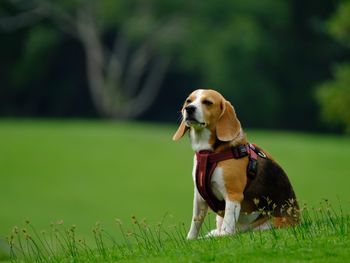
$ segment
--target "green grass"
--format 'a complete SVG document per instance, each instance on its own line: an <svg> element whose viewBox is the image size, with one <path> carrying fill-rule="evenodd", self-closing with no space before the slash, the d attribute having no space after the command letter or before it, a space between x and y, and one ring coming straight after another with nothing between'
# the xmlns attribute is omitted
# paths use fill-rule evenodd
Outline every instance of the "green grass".
<svg viewBox="0 0 350 263"><path fill-rule="evenodd" d="M302 208L303 214L301 223L296 227L284 229L272 229L268 231L248 232L220 238L207 238L194 241L188 241L184 238L186 230L183 225L175 225L170 228L163 224L152 227L143 220L139 221L134 217L131 229L127 231L124 225L117 223L123 237L123 241L118 241L99 226L94 227L95 246L93 249L83 241L77 238L74 227L64 228L60 225L53 225L51 231L43 234L36 231L29 222L23 230L15 230L11 238L11 254L15 262L128 262L230 262L234 261L265 262L347 262L350 252L347 248L350 244L349 230L350 226L350 216L345 214L341 211L335 211L328 202L324 202L320 209Z"/></svg>
<svg viewBox="0 0 350 263"><path fill-rule="evenodd" d="M187 137L179 142L172 142L171 138L176 127L137 123L119 123L92 121L57 121L1 120L0 125L0 238L7 236L15 225L23 226L25 220L29 219L38 231L50 229L50 223L63 220L65 226L76 225L78 234L86 238L89 243L93 241L92 229L97 221L118 240L122 238L115 225L115 218L119 218L124 222L129 222L131 216L147 219L151 224L155 224L167 214L169 224L184 223L187 230L191 216L193 187L191 175L192 161L192 154ZM326 198L337 205L339 198L345 212L350 212L350 195L348 191L350 180L348 164L350 160L350 139L346 137L297 133L247 130L248 138L270 152L286 170L294 186L298 199L318 208L320 200ZM222 252L214 246L221 246L223 241L211 242L212 252L217 260L224 251L234 257L244 255L248 257L256 255L251 250L258 251L255 258L268 257L266 248L255 249L237 244L229 245ZM321 258L325 257L326 252L342 255L336 248L347 245L349 240L345 238L338 240L332 245L328 245L328 237L318 239L323 245L312 242L310 246L311 251L322 250ZM200 262L209 261L200 258L200 250L202 245L198 245L197 258L190 256L180 260L175 252L173 260L170 252L167 257L172 260ZM288 244L292 249L290 253L300 254L303 246L293 248L294 244ZM285 248L275 252L282 255L289 252ZM148 262L157 262L157 258L150 258ZM238 246L241 253L234 254ZM317 252L309 252L316 257Z"/></svg>

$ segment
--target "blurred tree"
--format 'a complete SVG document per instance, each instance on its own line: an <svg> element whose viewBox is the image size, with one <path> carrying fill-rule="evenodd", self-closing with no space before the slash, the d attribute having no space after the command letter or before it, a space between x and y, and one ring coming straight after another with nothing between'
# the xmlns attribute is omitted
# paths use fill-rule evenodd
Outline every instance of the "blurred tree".
<svg viewBox="0 0 350 263"><path fill-rule="evenodd" d="M269 127L276 125L280 120L281 95L276 78L272 73L277 64L279 64L283 49L279 44L281 35L290 22L289 7L288 1L258 0L243 0L229 1L222 0L218 1L203 1L193 9L193 22L191 23L186 47L181 57L185 62L186 67L197 69L199 73L202 86L218 89L224 93L234 104L242 121L250 126ZM258 117L259 116L266 116L266 118Z"/></svg>
<svg viewBox="0 0 350 263"><path fill-rule="evenodd" d="M334 79L319 86L316 94L322 109L322 113L323 117L327 122L345 127L349 133L350 131L350 63L340 63L334 70ZM331 35L346 46L350 48L350 1L344 1L339 6L337 11L328 22L328 30Z"/></svg>
<svg viewBox="0 0 350 263"><path fill-rule="evenodd" d="M85 87L89 86L90 96L100 115L118 118L135 118L141 115L156 120L162 113L167 116L167 121L174 120L168 112L175 112L189 89L200 87L219 89L234 104L244 125L252 127L315 129L317 110L311 87L329 77L329 63L334 60L335 45L322 32L323 22L333 10L335 2L326 0L238 0L196 1L174 0L85 0L7 0L0 2L0 27L5 30L18 32L4 41L4 34L0 35L0 54L4 59L0 63L9 74L0 73L11 76L15 85L7 85L7 95L0 97L0 112L12 94L19 95L20 100L16 101L17 109L22 103L24 93L33 105L46 100L41 110L33 111L29 114L42 116L46 111L51 116L67 116L66 112L58 112L61 105L76 105L79 98L88 96ZM162 97L157 104L153 103L157 94ZM44 79L43 83L34 79ZM24 109L17 114L22 116ZM152 109L144 113L152 105Z"/></svg>
<svg viewBox="0 0 350 263"><path fill-rule="evenodd" d="M250 102L260 108L261 114L270 115L266 120L276 122L280 103L277 85L266 73L267 64L279 58L278 39L275 34L283 29L288 21L288 5L286 1L226 0L199 2L168 0L95 1L67 0L52 1L46 0L33 0L27 1L9 0L17 10L14 16L0 19L0 25L6 30L15 30L23 26L30 27L23 60L19 65L20 77L15 78L23 81L37 74L46 66L45 62L40 65L33 62L40 58L48 58L50 49L54 48L61 35L50 26L54 25L63 32L77 39L85 50L87 75L90 91L95 107L101 115L119 118L134 118L144 112L152 103L160 87L172 57L177 58L177 64L198 75L200 86L211 87L221 90L236 102L238 107Z"/></svg>
<svg viewBox="0 0 350 263"><path fill-rule="evenodd" d="M322 114L324 119L328 122L339 126L339 125L346 128L349 133L350 129L350 111L349 107L350 103L350 64L344 64L336 67L334 71L334 80L326 82L318 87L317 94L318 99L321 104L322 108Z"/></svg>
<svg viewBox="0 0 350 263"><path fill-rule="evenodd" d="M151 105L159 89L170 62L170 55L165 48L167 43L176 44L176 39L180 37L180 21L175 18L176 13L161 17L156 14L151 1L114 1L110 0L100 1L89 0L85 1L77 0L73 1L63 0L58 1L40 0L22 1L10 0L19 13L11 17L3 17L0 22L4 30L15 30L24 26L33 25L29 35L24 58L21 64L24 68L25 74L32 75L33 71L38 72L40 68L33 67L34 61L39 56L45 56L46 51L54 46L59 35L50 26L44 23L38 23L39 19L48 20L63 32L76 39L81 43L85 53L86 61L86 73L92 99L97 110L101 115L116 118L132 118L138 116ZM118 32L111 36L110 32Z"/></svg>

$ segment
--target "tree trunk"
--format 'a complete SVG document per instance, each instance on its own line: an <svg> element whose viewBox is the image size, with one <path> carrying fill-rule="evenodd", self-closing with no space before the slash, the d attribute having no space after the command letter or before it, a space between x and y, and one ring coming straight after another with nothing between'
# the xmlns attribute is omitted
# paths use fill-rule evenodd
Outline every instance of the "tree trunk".
<svg viewBox="0 0 350 263"><path fill-rule="evenodd" d="M72 37L77 38L81 43L84 50L86 59L85 63L88 86L91 96L92 101L99 115L106 117L117 119L126 119L137 118L151 106L155 99L159 91L170 62L170 58L158 55L154 47L154 43L157 34L164 34L164 29L169 28L162 23L159 28L153 32L135 50L129 50L127 39L120 33L111 53L108 55L102 41L102 36L96 23L97 19L94 15L95 1L87 0L77 8L77 15L73 16L54 2L46 0L38 0L34 2L34 7L15 16L0 19L0 29L11 31L31 24L43 18L50 19L56 27ZM22 8L21 2L15 1L18 6ZM26 9L26 5L22 7Z"/></svg>
<svg viewBox="0 0 350 263"><path fill-rule="evenodd" d="M158 93L170 63L170 57L159 56L155 57L148 42L142 43L140 47L131 54L128 68L124 68L126 63L122 61L127 57L126 54L118 54L118 49L126 51L125 44L121 41L120 45L124 44L124 48L116 46L108 60L105 57L105 52L92 14L82 8L78 16L77 23L78 34L86 55L86 70L90 93L97 110L100 115L115 119L128 119L137 118L151 106L155 99ZM145 81L140 82L146 72Z"/></svg>

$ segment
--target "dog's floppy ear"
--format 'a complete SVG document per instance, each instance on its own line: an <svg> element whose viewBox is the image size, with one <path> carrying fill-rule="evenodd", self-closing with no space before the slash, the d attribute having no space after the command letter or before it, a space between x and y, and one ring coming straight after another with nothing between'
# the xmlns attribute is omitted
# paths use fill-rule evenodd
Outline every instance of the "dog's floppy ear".
<svg viewBox="0 0 350 263"><path fill-rule="evenodd" d="M237 117L233 107L230 102L229 102L225 100L222 103L222 112L216 125L216 130L217 138L221 141L231 141L235 139L240 133L241 127L241 125Z"/></svg>
<svg viewBox="0 0 350 263"><path fill-rule="evenodd" d="M173 136L173 140L178 140L183 137L183 136L189 128L185 125L184 121L183 120L177 130Z"/></svg>

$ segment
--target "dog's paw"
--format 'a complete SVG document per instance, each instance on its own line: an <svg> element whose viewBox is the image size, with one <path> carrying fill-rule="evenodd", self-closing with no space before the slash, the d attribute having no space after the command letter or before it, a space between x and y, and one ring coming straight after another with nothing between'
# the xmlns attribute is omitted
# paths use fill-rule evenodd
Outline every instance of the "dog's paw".
<svg viewBox="0 0 350 263"><path fill-rule="evenodd" d="M236 229L228 231L224 229L220 231L219 236L224 236L233 235L237 232Z"/></svg>
<svg viewBox="0 0 350 263"><path fill-rule="evenodd" d="M216 230L218 229L214 229L212 230L204 236L207 238L220 236L220 231Z"/></svg>
<svg viewBox="0 0 350 263"><path fill-rule="evenodd" d="M195 235L188 234L186 238L188 240L193 240L197 239L197 236Z"/></svg>

